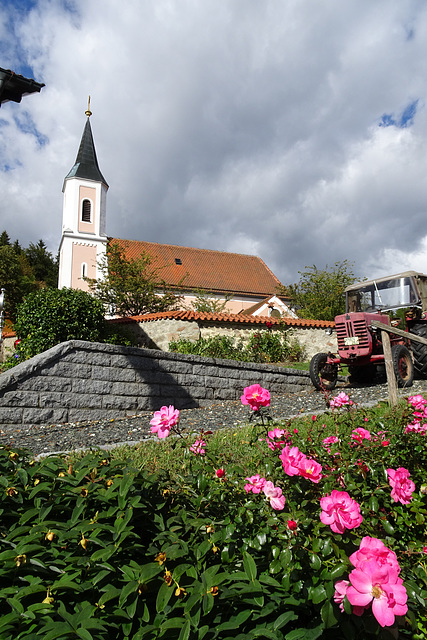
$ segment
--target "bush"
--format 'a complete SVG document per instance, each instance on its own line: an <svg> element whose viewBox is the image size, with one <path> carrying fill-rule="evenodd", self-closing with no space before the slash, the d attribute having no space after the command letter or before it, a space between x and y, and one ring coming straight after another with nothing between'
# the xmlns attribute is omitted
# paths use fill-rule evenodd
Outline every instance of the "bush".
<svg viewBox="0 0 427 640"><path fill-rule="evenodd" d="M18 306L17 317L14 327L18 336L21 340L18 350L20 360L29 358L54 346L65 341L75 339L95 342L101 340L104 329L104 309L102 303L84 291L64 288L62 289L43 289L31 294Z"/></svg>
<svg viewBox="0 0 427 640"><path fill-rule="evenodd" d="M185 340L171 341L168 350L188 354L192 354L207 357L215 357L225 359L231 359L243 362L272 363L301 361L304 356L304 349L296 339L289 339L287 333L274 333L270 331L257 331L252 333L246 345L240 341L236 344L232 338L218 335L210 338L200 338L196 341Z"/></svg>
<svg viewBox="0 0 427 640"><path fill-rule="evenodd" d="M272 640L402 638L426 639L427 559L426 435L403 431L412 418L412 409L398 410L385 424L376 412L359 411L348 405L329 414L327 422L334 427L327 431L322 420L310 420L309 430L298 430L291 421L273 433L254 423L250 445L256 454L247 466L226 463L226 452L212 455L208 433L200 433L198 449L194 448L194 435L171 438L157 445L187 452L178 474L151 475L100 451L72 461L54 456L35 463L22 451L0 449L0 596L2 603L0 638L60 640L77 637L83 640L165 638L169 640L242 640L267 637ZM380 541L396 555L408 598L408 613L381 628L370 606L355 615L347 599L334 603L336 584L346 579L354 568L349 559L367 536ZM363 520L339 533L320 520L320 500L335 490L346 491L359 505ZM416 486L408 505L392 499L387 470L407 467ZM285 443L299 449L310 462L322 465L322 474L315 475L315 464L300 465L294 475L287 472L282 458ZM255 473L274 485L255 493L244 487ZM333 436L337 441L325 445L324 439Z"/></svg>

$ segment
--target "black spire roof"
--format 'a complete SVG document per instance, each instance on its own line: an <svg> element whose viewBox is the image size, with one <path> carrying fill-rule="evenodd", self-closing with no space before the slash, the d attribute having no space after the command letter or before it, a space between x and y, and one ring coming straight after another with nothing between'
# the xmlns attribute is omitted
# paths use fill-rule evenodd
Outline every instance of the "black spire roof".
<svg viewBox="0 0 427 640"><path fill-rule="evenodd" d="M91 129L90 122L88 117L83 133L79 149L74 166L67 175L65 179L75 177L101 182L109 187L99 168Z"/></svg>

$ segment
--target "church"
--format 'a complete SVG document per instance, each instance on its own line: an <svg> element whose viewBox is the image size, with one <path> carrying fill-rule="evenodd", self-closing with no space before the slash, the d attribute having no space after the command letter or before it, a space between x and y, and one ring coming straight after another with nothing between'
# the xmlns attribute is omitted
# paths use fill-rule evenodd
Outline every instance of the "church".
<svg viewBox="0 0 427 640"><path fill-rule="evenodd" d="M170 289L178 288L181 281L182 308L189 309L197 294L203 291L220 302L227 302L224 312L229 314L246 313L251 315L297 317L287 304L287 299L277 295L282 284L263 261L256 256L142 241L111 238L106 234L107 193L109 186L99 168L90 121L91 110L84 112L87 117L75 163L64 179L62 233L59 251L59 288L68 287L76 289L89 290L84 278L99 279L102 275L99 269L100 262L106 254L109 243L118 243L124 250L129 260L143 254L151 255L157 269L161 269L162 278Z"/></svg>

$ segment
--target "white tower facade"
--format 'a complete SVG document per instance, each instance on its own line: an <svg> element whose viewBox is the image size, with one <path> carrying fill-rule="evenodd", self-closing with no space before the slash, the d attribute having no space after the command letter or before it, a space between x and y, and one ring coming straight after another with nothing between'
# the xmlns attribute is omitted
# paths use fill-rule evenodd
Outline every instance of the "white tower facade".
<svg viewBox="0 0 427 640"><path fill-rule="evenodd" d="M108 240L106 234L106 197L108 186L99 168L89 119L91 114L90 110L86 111L87 118L75 164L67 175L64 181L64 186L62 234L59 252L59 271L58 288L66 287L88 291L88 287L84 277L99 279L102 275L99 269L100 260L105 256Z"/></svg>

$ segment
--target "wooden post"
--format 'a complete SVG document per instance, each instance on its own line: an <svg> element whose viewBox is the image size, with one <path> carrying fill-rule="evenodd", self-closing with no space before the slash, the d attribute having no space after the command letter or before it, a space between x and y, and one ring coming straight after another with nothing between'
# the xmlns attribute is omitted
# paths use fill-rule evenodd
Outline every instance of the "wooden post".
<svg viewBox="0 0 427 640"><path fill-rule="evenodd" d="M389 333L386 331L382 330L381 333L384 355L389 397L389 403L391 407L395 407L398 403L397 386L396 378L393 365L392 358L392 354Z"/></svg>

